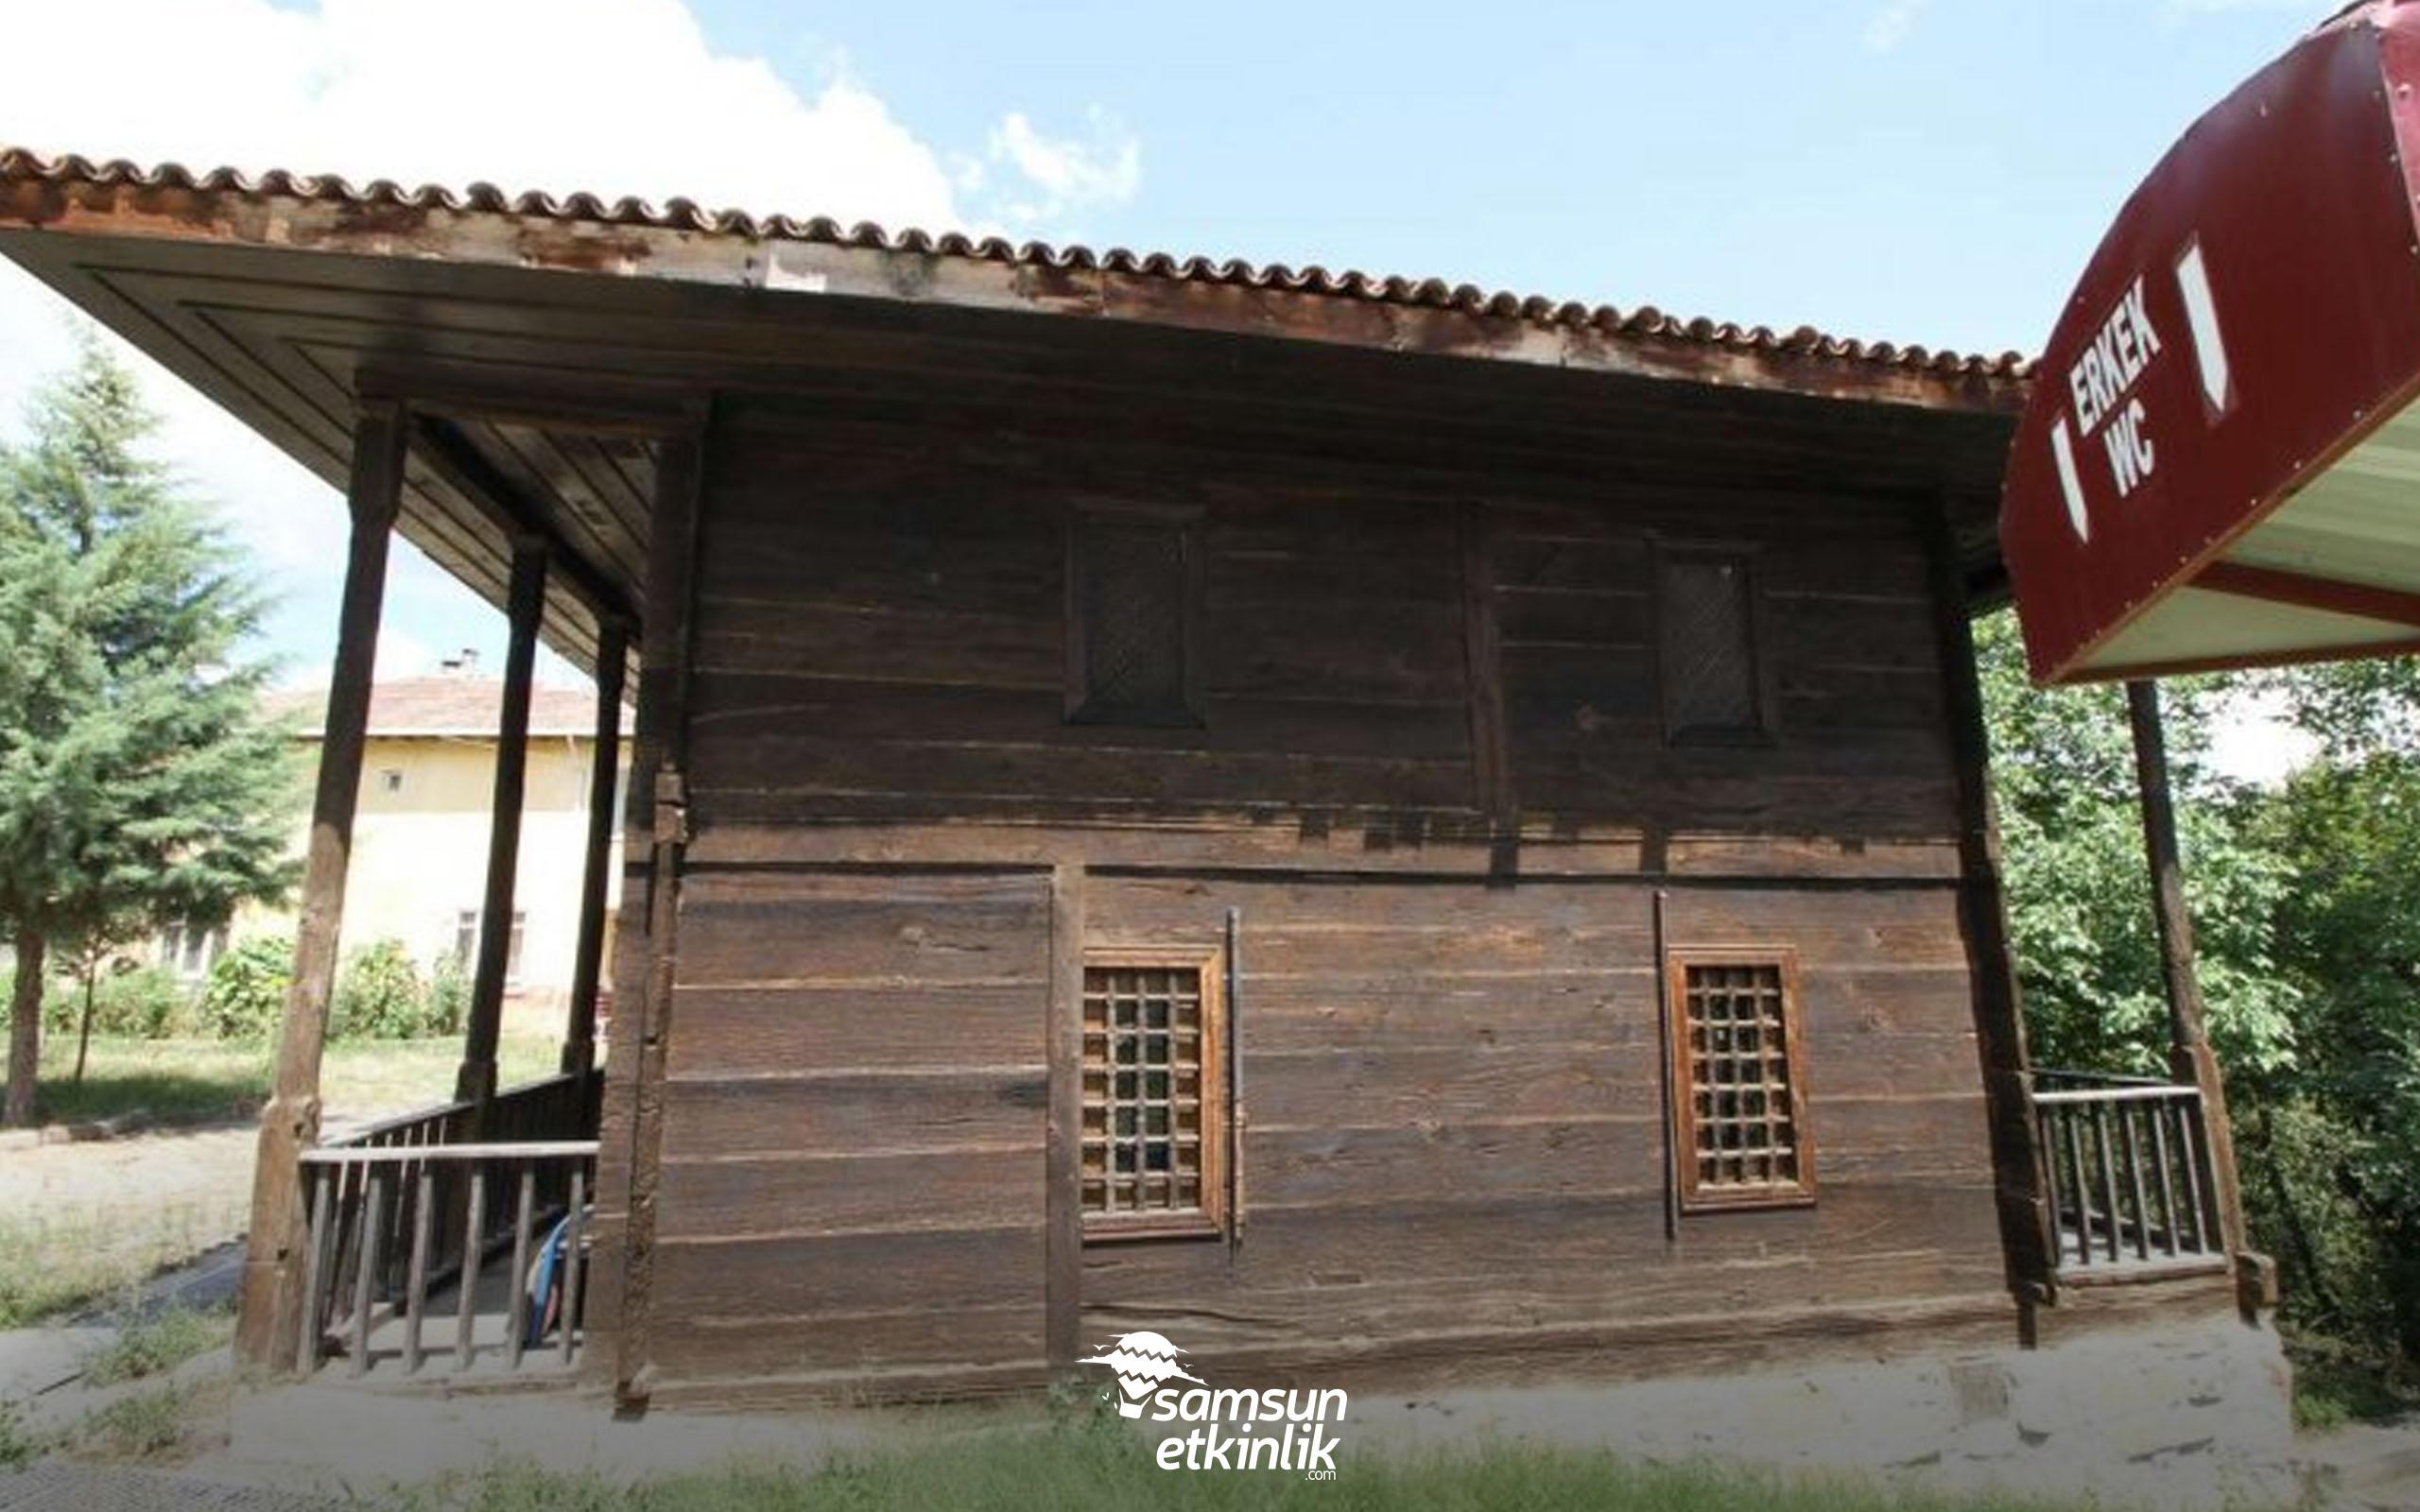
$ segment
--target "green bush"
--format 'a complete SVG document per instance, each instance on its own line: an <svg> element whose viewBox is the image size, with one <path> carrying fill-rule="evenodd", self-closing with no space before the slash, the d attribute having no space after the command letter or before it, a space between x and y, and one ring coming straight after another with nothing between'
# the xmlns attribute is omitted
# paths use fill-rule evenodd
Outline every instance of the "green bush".
<svg viewBox="0 0 2420 1512"><path fill-rule="evenodd" d="M432 962L428 979L425 1011L425 1032L431 1036L451 1038L461 1034L466 1020L471 993L471 979L462 963L452 953L439 954Z"/></svg>
<svg viewBox="0 0 2420 1512"><path fill-rule="evenodd" d="M184 1029L195 995L191 988L168 969L153 966L102 977L95 998L94 1032L97 1034L127 1038L158 1039L172 1037ZM77 1007L80 1013L80 992Z"/></svg>
<svg viewBox="0 0 2420 1512"><path fill-rule="evenodd" d="M294 944L289 936L256 936L223 953L212 968L197 1011L205 1031L225 1040L258 1040L269 1038L279 1027L291 977Z"/></svg>
<svg viewBox="0 0 2420 1512"><path fill-rule="evenodd" d="M428 997L402 942L384 938L348 955L337 984L331 1033L334 1037L388 1040L419 1038L426 1032Z"/></svg>

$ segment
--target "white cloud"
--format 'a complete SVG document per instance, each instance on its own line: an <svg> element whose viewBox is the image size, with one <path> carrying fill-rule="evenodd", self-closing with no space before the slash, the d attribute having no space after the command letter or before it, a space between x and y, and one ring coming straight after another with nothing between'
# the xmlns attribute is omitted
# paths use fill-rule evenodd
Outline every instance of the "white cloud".
<svg viewBox="0 0 2420 1512"><path fill-rule="evenodd" d="M1931 0L1888 0L1870 16L1864 33L1864 44L1869 51L1888 54L1897 48L1907 40Z"/></svg>
<svg viewBox="0 0 2420 1512"><path fill-rule="evenodd" d="M794 90L765 59L717 53L682 0L322 0L318 10L286 9L262 0L0 0L0 26L13 58L90 59L105 39L107 65L12 69L0 101L0 141L45 152L345 174L349 177L629 195L939 229L969 223L959 200L998 183L1031 219L1132 195L1140 165L1134 138L1097 111L1086 139L1053 141L1012 114L987 146L1001 173L972 153L940 153L901 124L831 43L811 46L813 86ZM261 557L288 601L275 634L297 677L322 663L333 631L334 563L342 560L343 511L333 491L223 411L145 361L146 390L166 421L162 448ZM73 356L66 302L0 260L0 434L8 434L32 384ZM390 573L389 615L406 617L429 644L494 644L494 617L409 547L398 547Z"/></svg>
<svg viewBox="0 0 2420 1512"><path fill-rule="evenodd" d="M1096 105L1085 112L1085 136L1054 138L1039 132L1022 112L1010 112L991 132L989 152L992 163L1011 168L1026 181L1001 208L1010 219L1024 222L1049 220L1074 210L1131 200L1142 181L1140 140L1112 114Z"/></svg>

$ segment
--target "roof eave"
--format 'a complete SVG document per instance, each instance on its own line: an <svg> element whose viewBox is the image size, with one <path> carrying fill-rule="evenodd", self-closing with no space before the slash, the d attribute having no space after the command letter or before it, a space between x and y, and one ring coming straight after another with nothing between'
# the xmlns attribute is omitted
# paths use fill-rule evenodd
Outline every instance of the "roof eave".
<svg viewBox="0 0 2420 1512"><path fill-rule="evenodd" d="M1585 371L1929 409L2013 415L2023 405L2030 368L2013 352L1991 358L1844 340L1805 328L1787 335L1704 320L1684 321L1646 307L1626 312L1407 280L1027 245L805 221L707 214L677 199L660 210L628 199L610 206L582 195L562 201L475 187L468 195L270 173L256 180L224 170L198 178L182 169L40 157L0 149L0 226L63 235L167 240L547 270L756 291L766 299L851 298L1041 315L1342 345L1409 354L1516 362Z"/></svg>

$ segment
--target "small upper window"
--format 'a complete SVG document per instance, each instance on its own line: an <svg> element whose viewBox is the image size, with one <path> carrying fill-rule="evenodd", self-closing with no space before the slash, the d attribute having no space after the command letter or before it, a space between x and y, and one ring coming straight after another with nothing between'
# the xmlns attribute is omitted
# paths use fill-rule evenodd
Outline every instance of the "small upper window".
<svg viewBox="0 0 2420 1512"><path fill-rule="evenodd" d="M1814 1157L1806 1123L1794 960L1784 952L1674 951L1668 964L1674 1096L1673 1121L1685 1208L1791 1204L1810 1200L1815 1194Z"/></svg>
<svg viewBox="0 0 2420 1512"><path fill-rule="evenodd" d="M1071 517L1068 559L1068 718L1085 723L1184 726L1200 724L1196 696L1200 549L1194 522L1188 517L1134 510L1080 510Z"/></svg>
<svg viewBox="0 0 2420 1512"><path fill-rule="evenodd" d="M1756 632L1757 606L1754 564L1747 551L1668 546L1656 554L1656 598L1659 677L1666 736L1671 743L1757 743L1769 737L1772 731Z"/></svg>
<svg viewBox="0 0 2420 1512"><path fill-rule="evenodd" d="M1084 968L1080 1208L1086 1231L1094 1237L1222 1232L1225 1119L1219 954L1214 951L1088 951Z"/></svg>
<svg viewBox="0 0 2420 1512"><path fill-rule="evenodd" d="M401 769L389 768L379 771L379 782L381 791L387 794L398 794L404 789L405 774Z"/></svg>

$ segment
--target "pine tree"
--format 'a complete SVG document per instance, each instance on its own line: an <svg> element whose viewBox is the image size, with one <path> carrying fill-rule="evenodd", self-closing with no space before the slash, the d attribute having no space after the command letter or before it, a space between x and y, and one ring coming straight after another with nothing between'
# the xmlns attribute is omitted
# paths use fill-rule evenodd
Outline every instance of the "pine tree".
<svg viewBox="0 0 2420 1512"><path fill-rule="evenodd" d="M292 885L285 845L298 791L284 732L261 721L259 698L271 669L245 652L264 610L265 598L244 557L164 468L140 452L156 426L130 375L87 334L78 362L36 395L24 444L0 450L0 921L17 954L4 1124L32 1121L46 960L127 923L218 922L246 899L273 900Z"/></svg>

